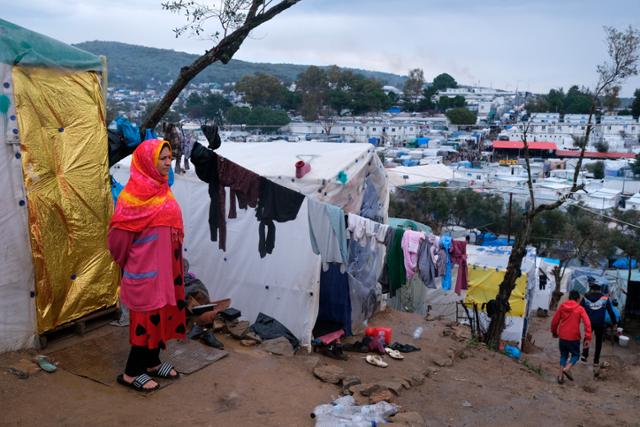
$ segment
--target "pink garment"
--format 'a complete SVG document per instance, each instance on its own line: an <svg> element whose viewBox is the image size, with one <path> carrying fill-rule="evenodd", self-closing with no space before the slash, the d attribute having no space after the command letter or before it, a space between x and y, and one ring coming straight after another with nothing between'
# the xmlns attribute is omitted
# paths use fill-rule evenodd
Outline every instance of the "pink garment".
<svg viewBox="0 0 640 427"><path fill-rule="evenodd" d="M425 237L424 233L411 230L408 230L404 232L401 243L401 246L403 250L405 270L407 279L411 279L415 274L417 270L418 250L421 242Z"/></svg>
<svg viewBox="0 0 640 427"><path fill-rule="evenodd" d="M466 250L467 242L465 241L453 240L450 253L451 261L459 266L455 288L456 294L460 295L461 291L468 289L468 278L467 255Z"/></svg>
<svg viewBox="0 0 640 427"><path fill-rule="evenodd" d="M146 311L158 309L168 305L177 306L174 287L174 280L172 270L172 239L180 239L179 231L166 226L159 226L150 228L138 233L115 228L110 229L108 237L108 245L115 262L122 268L122 278L120 286L120 298L123 304L132 310L141 311Z"/></svg>

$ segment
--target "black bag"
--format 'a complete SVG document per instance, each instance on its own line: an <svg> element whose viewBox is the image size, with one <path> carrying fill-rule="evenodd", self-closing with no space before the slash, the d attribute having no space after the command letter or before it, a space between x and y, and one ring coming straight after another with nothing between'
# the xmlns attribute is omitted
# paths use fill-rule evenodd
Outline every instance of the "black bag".
<svg viewBox="0 0 640 427"><path fill-rule="evenodd" d="M231 321L236 319L240 317L242 313L238 310L234 308L231 307L224 310L219 313L222 318L226 321Z"/></svg>

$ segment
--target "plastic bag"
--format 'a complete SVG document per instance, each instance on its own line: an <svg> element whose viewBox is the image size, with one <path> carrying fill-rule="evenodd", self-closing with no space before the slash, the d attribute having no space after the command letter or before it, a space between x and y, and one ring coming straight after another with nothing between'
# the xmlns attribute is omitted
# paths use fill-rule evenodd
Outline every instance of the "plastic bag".
<svg viewBox="0 0 640 427"><path fill-rule="evenodd" d="M126 145L129 147L135 147L139 145L141 141L140 138L140 134L139 130L136 125L131 123L127 118L120 116L115 119L118 133L124 137Z"/></svg>

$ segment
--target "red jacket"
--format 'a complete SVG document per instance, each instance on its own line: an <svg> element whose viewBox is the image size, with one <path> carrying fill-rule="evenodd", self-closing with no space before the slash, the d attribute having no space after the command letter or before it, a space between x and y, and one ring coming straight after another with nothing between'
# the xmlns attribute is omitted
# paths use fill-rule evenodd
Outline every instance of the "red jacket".
<svg viewBox="0 0 640 427"><path fill-rule="evenodd" d="M584 324L585 332L585 340L591 340L591 322L583 307L577 301L569 300L560 305L552 320L551 327L551 332L555 335L559 336L560 339L573 341L581 339L580 323L581 319Z"/></svg>

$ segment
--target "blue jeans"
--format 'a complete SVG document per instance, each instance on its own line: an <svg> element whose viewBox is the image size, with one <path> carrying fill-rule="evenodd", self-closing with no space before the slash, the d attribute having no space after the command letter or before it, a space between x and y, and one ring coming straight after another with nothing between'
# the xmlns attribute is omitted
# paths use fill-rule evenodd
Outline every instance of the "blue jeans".
<svg viewBox="0 0 640 427"><path fill-rule="evenodd" d="M560 361L560 365L565 368L570 353L571 355L571 364L574 365L578 362L580 355L580 340L567 340L559 339Z"/></svg>

